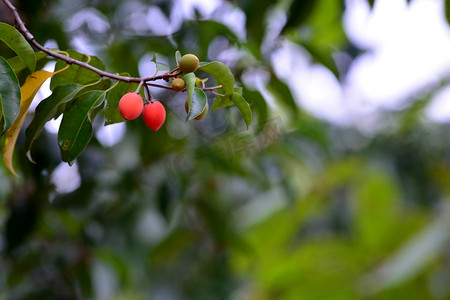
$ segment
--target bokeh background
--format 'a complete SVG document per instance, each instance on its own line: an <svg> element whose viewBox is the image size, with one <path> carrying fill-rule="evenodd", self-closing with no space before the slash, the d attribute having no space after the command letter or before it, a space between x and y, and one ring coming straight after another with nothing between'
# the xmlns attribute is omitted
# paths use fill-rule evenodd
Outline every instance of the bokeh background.
<svg viewBox="0 0 450 300"><path fill-rule="evenodd" d="M317 0L156 1L82 0L18 0L14 2L36 40L50 48L72 49L101 58L110 72L128 72L133 76L149 76L156 71L151 57L157 52L159 61L175 66L174 52L194 53L203 61L221 60L231 68L253 110L253 124L248 131L236 107L210 112L204 120L185 123L184 95L154 88L151 92L165 103L168 112L166 124L156 133L150 131L141 119L104 127L101 115L96 120L95 134L89 146L71 167L61 161L56 137L60 119L49 123L31 151L36 164L28 162L20 135L14 159L21 178L13 178L2 163L0 169L0 299L150 299L154 300L275 299L450 299L450 29L445 15L450 16L448 0ZM0 4L0 21L14 23L11 12ZM50 94L48 82L35 99L33 106ZM51 59L41 61L41 67L51 71L55 64ZM12 55L1 46L2 56ZM211 108L213 94L208 94Z"/></svg>

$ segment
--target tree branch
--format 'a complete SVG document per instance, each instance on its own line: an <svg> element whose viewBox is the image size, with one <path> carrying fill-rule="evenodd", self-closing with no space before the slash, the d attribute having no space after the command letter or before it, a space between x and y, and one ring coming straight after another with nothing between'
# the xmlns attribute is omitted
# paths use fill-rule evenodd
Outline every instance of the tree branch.
<svg viewBox="0 0 450 300"><path fill-rule="evenodd" d="M159 85L160 84L146 83L149 81L154 81L162 79L168 81L172 77L176 77L181 74L178 67L173 70L157 76L146 77L142 78L129 77L121 76L103 71L88 64L69 57L65 55L55 52L46 48L37 42L34 37L29 31L26 27L17 10L15 6L8 0L2 0L8 8L12 11L15 20L20 31L24 36L34 47L51 56L58 59L66 62L69 64L75 64L79 66L92 71L98 74L103 77L107 77L112 79L130 83L131 82L143 82L147 85L168 89L173 89L169 86ZM205 88L202 90L214 90L222 86L217 86L219 87Z"/></svg>

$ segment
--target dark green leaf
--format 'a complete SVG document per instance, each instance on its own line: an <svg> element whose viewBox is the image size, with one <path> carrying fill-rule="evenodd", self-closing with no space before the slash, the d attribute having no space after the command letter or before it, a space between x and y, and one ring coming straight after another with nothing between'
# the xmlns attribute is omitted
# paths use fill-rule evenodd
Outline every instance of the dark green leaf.
<svg viewBox="0 0 450 300"><path fill-rule="evenodd" d="M1 112L0 119L4 119L4 125L1 129L1 135L8 130L19 115L21 99L21 93L19 83L17 78L13 70L6 60L2 57L0 57L0 100Z"/></svg>
<svg viewBox="0 0 450 300"><path fill-rule="evenodd" d="M65 84L74 83L85 84L89 82L100 78L100 75L90 70L86 69L74 64L72 64L68 69L52 77L50 87L52 91L56 86ZM98 57L81 54L73 50L68 50L70 57L81 61L86 62L90 65L95 67L101 70L105 70L105 65ZM55 67L55 71L63 68L67 66L67 63L59 59Z"/></svg>
<svg viewBox="0 0 450 300"><path fill-rule="evenodd" d="M375 1L376 0L367 0L371 8L373 8Z"/></svg>
<svg viewBox="0 0 450 300"><path fill-rule="evenodd" d="M314 9L315 5L316 5L317 1L293 1L288 11L288 17L287 21L282 30L282 32L284 32L288 29L297 27L303 23L308 17Z"/></svg>
<svg viewBox="0 0 450 300"><path fill-rule="evenodd" d="M28 66L26 64L18 55L7 60L16 74L17 74L22 71ZM47 54L43 52L36 52L35 54L36 58L36 62L37 62L47 57Z"/></svg>
<svg viewBox="0 0 450 300"><path fill-rule="evenodd" d="M60 147L62 161L71 163L82 153L92 137L93 130L92 126L91 111L103 103L105 96L105 91L91 91L81 95L72 102L66 109L60 127L58 135L58 143Z"/></svg>
<svg viewBox="0 0 450 300"><path fill-rule="evenodd" d="M198 88L194 88L193 94L192 96L192 100L189 106L189 111L186 120L187 121L191 120L198 116L204 111L205 107L207 104L207 98L203 90L202 90Z"/></svg>
<svg viewBox="0 0 450 300"><path fill-rule="evenodd" d="M232 95L231 100L238 108L240 111L248 128L250 126L251 122L251 110L249 105L243 97L238 93L234 92Z"/></svg>
<svg viewBox="0 0 450 300"><path fill-rule="evenodd" d="M24 62L32 74L34 72L36 65L36 58L33 49L21 33L13 27L8 24L4 23L0 23L0 40L7 44L7 46L13 50Z"/></svg>
<svg viewBox="0 0 450 300"><path fill-rule="evenodd" d="M199 65L199 70L201 70L208 73L212 76L217 80L218 84L221 84L226 93L233 93L233 89L235 82L234 76L227 66L225 64L215 61L217 62L213 62L200 66Z"/></svg>
<svg viewBox="0 0 450 300"><path fill-rule="evenodd" d="M63 85L56 87L51 95L47 98L40 102L36 108L35 113L33 119L30 124L27 128L25 132L25 148L27 152L28 158L32 161L30 154L30 150L34 142L39 136L45 124L52 119L55 115L57 111L58 106L69 101L84 87L78 84L69 84L67 85Z"/></svg>

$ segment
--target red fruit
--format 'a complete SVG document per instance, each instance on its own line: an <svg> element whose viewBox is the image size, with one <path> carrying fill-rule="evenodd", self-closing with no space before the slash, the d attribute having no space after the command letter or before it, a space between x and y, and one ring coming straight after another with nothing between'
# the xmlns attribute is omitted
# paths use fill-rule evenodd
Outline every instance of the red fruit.
<svg viewBox="0 0 450 300"><path fill-rule="evenodd" d="M127 120L132 120L137 118L142 113L144 104L142 99L140 95L134 92L130 92L126 94L120 99L119 106L119 111L123 118Z"/></svg>
<svg viewBox="0 0 450 300"><path fill-rule="evenodd" d="M166 112L164 107L159 101L155 100L155 101L149 103L144 106L143 113L143 118L146 125L151 129L155 131L157 131L163 124L165 120L166 116Z"/></svg>

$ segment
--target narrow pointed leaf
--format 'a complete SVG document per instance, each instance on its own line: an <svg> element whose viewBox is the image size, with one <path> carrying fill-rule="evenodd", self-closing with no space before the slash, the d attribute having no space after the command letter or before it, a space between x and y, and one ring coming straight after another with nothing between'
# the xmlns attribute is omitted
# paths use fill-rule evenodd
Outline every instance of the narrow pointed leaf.
<svg viewBox="0 0 450 300"><path fill-rule="evenodd" d="M71 163L82 153L89 142L92 136L93 131L91 115L91 111L103 103L105 96L105 91L90 91L79 96L67 107L62 120L58 134L58 142L60 149L62 160L66 162Z"/></svg>
<svg viewBox="0 0 450 300"><path fill-rule="evenodd" d="M67 85L63 85L56 87L51 95L47 98L40 102L35 111L33 119L27 128L25 132L25 148L28 157L30 161L33 161L31 157L30 152L32 146L34 142L39 136L46 123L52 119L55 115L59 106L64 103L68 102L73 99L76 94L84 87L78 84L69 84Z"/></svg>
<svg viewBox="0 0 450 300"><path fill-rule="evenodd" d="M3 149L3 160L8 169L15 175L18 176L13 167L12 164L13 153L18 136L24 121L29 108L35 96L42 85L45 81L53 75L53 73L45 71L40 70L35 72L29 76L26 80L24 84L21 88L21 99L20 112L17 118L7 132L6 136L5 145Z"/></svg>
<svg viewBox="0 0 450 300"><path fill-rule="evenodd" d="M50 86L52 91L56 86L61 85L72 83L86 84L87 83L100 78L100 75L90 70L86 69L74 64L72 64L68 69L60 73L55 75L52 79ZM81 54L73 50L68 50L70 57L87 63L101 70L105 70L105 65L98 57ZM55 67L55 71L63 68L67 66L67 63L59 59Z"/></svg>
<svg viewBox="0 0 450 300"><path fill-rule="evenodd" d="M0 39L23 60L30 72L33 73L35 69L36 65L36 58L33 49L21 33L16 29L8 24L4 23L0 23Z"/></svg>
<svg viewBox="0 0 450 300"><path fill-rule="evenodd" d="M20 109L21 97L21 92L19 83L17 78L13 70L6 60L0 56L0 120L3 119L3 125L0 129L0 136L9 129L19 114Z"/></svg>
<svg viewBox="0 0 450 300"><path fill-rule="evenodd" d="M249 105L246 101L239 93L235 92L234 92L231 97L231 101L237 106L241 113L247 126L247 128L250 126L251 122L251 110Z"/></svg>
<svg viewBox="0 0 450 300"><path fill-rule="evenodd" d="M203 112L207 103L207 98L203 90L202 90L198 88L194 88L192 99L190 106L190 110L189 110L186 121L192 120Z"/></svg>
<svg viewBox="0 0 450 300"><path fill-rule="evenodd" d="M235 81L234 77L232 73L226 65L220 62L215 61L201 66L199 66L199 70L201 70L207 73L208 73L215 78L218 83L218 84L222 85L226 93L233 93L233 89L235 82Z"/></svg>
<svg viewBox="0 0 450 300"><path fill-rule="evenodd" d="M26 64L20 56L16 56L7 60L16 74L17 74L27 68L27 66ZM35 53L36 61L37 62L47 57L47 54L43 52L37 52Z"/></svg>
<svg viewBox="0 0 450 300"><path fill-rule="evenodd" d="M196 77L194 73L188 73L183 76L183 80L185 81L187 93L188 97L187 100L189 104L189 107L191 107L192 97L194 91L196 79Z"/></svg>

